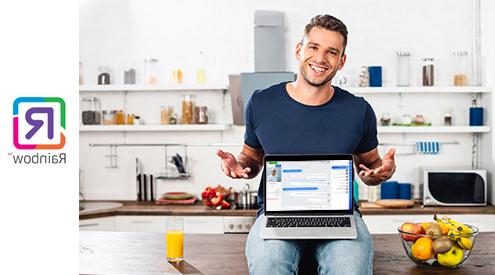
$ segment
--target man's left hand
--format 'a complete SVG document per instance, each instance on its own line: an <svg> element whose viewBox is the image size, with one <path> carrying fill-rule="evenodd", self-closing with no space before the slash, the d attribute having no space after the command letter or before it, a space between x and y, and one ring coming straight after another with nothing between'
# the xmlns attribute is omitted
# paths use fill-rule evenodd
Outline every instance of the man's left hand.
<svg viewBox="0 0 495 275"><path fill-rule="evenodd" d="M371 169L362 164L358 167L362 169L359 173L360 178L368 185L375 185L380 183L388 179L392 176L396 169L394 156L395 154L395 149L391 147L381 161L381 166L377 167L378 168Z"/></svg>

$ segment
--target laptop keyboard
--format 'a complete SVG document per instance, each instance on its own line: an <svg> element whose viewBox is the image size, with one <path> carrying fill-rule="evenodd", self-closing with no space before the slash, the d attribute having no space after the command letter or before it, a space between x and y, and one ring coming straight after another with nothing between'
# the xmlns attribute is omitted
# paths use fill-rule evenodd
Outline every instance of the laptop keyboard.
<svg viewBox="0 0 495 275"><path fill-rule="evenodd" d="M267 227L351 227L351 222L349 217L291 217L282 217L278 218L267 218Z"/></svg>

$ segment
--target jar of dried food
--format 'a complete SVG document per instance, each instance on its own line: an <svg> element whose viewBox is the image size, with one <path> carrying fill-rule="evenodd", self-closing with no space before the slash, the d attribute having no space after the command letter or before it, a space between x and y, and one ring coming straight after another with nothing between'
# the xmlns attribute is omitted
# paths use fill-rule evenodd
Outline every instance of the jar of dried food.
<svg viewBox="0 0 495 275"><path fill-rule="evenodd" d="M158 70L159 60L155 58L146 58L145 61L145 75L144 73L145 84L151 85L159 83L158 82Z"/></svg>
<svg viewBox="0 0 495 275"><path fill-rule="evenodd" d="M422 82L423 86L433 86L434 84L434 58L430 57L425 57L424 59L423 57L422 76Z"/></svg>
<svg viewBox="0 0 495 275"><path fill-rule="evenodd" d="M98 85L108 85L112 84L112 70L110 67L106 66L99 66L97 69L97 75L98 73L97 81Z"/></svg>
<svg viewBox="0 0 495 275"><path fill-rule="evenodd" d="M380 119L381 125L382 126L390 126L391 118L389 113L382 113L382 115Z"/></svg>
<svg viewBox="0 0 495 275"><path fill-rule="evenodd" d="M85 125L97 125L101 124L101 101L96 97L83 97L81 101L81 109L82 111L81 116L82 124Z"/></svg>
<svg viewBox="0 0 495 275"><path fill-rule="evenodd" d="M192 124L193 122L193 112L194 108L193 97L192 95L187 94L183 96L182 105L182 124Z"/></svg>
<svg viewBox="0 0 495 275"><path fill-rule="evenodd" d="M195 110L194 119L194 123L197 124L206 124L208 123L207 106L197 106L193 109Z"/></svg>
<svg viewBox="0 0 495 275"><path fill-rule="evenodd" d="M173 106L169 106L165 107L166 106L161 106L160 115L160 123L163 125L170 124L170 119L172 114L174 110Z"/></svg>
<svg viewBox="0 0 495 275"><path fill-rule="evenodd" d="M409 67L410 53L407 51L398 51L397 54L397 86L410 86L409 74Z"/></svg>
<svg viewBox="0 0 495 275"><path fill-rule="evenodd" d="M456 51L452 54L454 55L453 66L453 85L456 86L464 86L468 85L468 52L466 51Z"/></svg>
<svg viewBox="0 0 495 275"><path fill-rule="evenodd" d="M117 125L124 125L125 123L125 115L123 110L118 110L115 115L115 121Z"/></svg>
<svg viewBox="0 0 495 275"><path fill-rule="evenodd" d="M136 84L136 71L134 68L130 67L125 70L124 71L124 84Z"/></svg>
<svg viewBox="0 0 495 275"><path fill-rule="evenodd" d="M183 73L181 69L177 69L173 70L172 80L174 84L182 84L183 82Z"/></svg>
<svg viewBox="0 0 495 275"><path fill-rule="evenodd" d="M106 125L114 125L115 123L115 119L116 111L114 110L104 110L103 113L103 124Z"/></svg>

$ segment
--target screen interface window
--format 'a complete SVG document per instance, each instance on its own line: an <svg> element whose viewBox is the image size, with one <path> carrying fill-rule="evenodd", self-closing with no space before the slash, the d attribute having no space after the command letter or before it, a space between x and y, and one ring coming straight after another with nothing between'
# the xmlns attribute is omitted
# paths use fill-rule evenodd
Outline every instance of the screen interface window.
<svg viewBox="0 0 495 275"><path fill-rule="evenodd" d="M321 160L316 161L270 161L266 163L266 211L333 210L349 210L352 206L351 188L352 184L352 160Z"/></svg>

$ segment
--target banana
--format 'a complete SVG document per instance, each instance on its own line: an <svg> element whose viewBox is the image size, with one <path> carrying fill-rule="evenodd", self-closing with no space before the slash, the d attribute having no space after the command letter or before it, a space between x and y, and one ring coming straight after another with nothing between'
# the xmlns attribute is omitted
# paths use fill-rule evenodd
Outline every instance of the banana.
<svg viewBox="0 0 495 275"><path fill-rule="evenodd" d="M462 223L460 223L446 216L444 216L444 220L445 219L455 228L463 235L468 234L472 234L472 229Z"/></svg>
<svg viewBox="0 0 495 275"><path fill-rule="evenodd" d="M459 239L460 241L461 236L460 236L461 234L457 228L453 227L449 230L448 235L448 236L452 241L457 242Z"/></svg>
<svg viewBox="0 0 495 275"><path fill-rule="evenodd" d="M434 219L436 222L446 225L450 230L453 227L452 224L451 224L447 221L439 217L435 214L434 215Z"/></svg>
<svg viewBox="0 0 495 275"><path fill-rule="evenodd" d="M464 237L460 237L460 239L456 241L460 247L466 250L470 250L473 246L473 241L471 239Z"/></svg>

